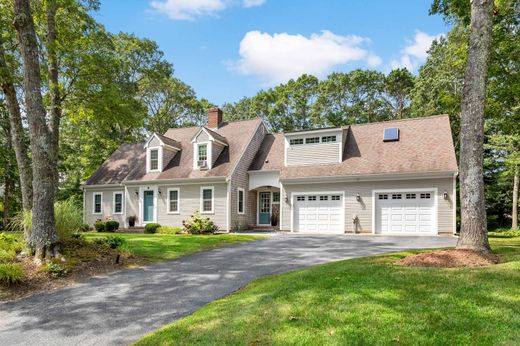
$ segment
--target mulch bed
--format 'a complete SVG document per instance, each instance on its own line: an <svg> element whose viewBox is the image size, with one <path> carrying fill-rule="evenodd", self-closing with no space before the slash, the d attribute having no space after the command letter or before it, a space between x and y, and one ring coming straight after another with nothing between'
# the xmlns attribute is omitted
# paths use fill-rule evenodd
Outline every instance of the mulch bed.
<svg viewBox="0 0 520 346"><path fill-rule="evenodd" d="M444 268L467 267L479 267L493 265L499 263L499 258L497 255L490 253L486 254L472 250L463 250L452 249L448 250L440 250L429 252L420 253L415 255L409 256L396 262L396 264L400 265L416 267L440 267Z"/></svg>
<svg viewBox="0 0 520 346"><path fill-rule="evenodd" d="M45 264L38 266L34 263L32 258L20 258L19 262L24 268L25 277L22 282L5 287L0 285L0 301L6 301L18 299L42 292L50 291L84 281L92 276L105 274L122 269L136 267L145 264L145 261L141 258L128 253L109 248L108 246L94 243L95 242L80 240L72 240L63 246L63 250L65 262L55 261L64 267L66 271L62 276L54 277L45 270ZM119 255L119 263L115 263L117 255Z"/></svg>

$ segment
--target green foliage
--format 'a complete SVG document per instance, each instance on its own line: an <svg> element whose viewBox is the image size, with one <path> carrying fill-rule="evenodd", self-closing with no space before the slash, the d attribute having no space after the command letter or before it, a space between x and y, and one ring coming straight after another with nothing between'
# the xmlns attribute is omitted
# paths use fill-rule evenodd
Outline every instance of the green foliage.
<svg viewBox="0 0 520 346"><path fill-rule="evenodd" d="M178 227L162 226L157 229L156 233L161 234L179 234L183 232L183 229Z"/></svg>
<svg viewBox="0 0 520 346"><path fill-rule="evenodd" d="M124 238L122 236L116 235L112 235L114 236L106 236L108 237L104 238L105 242L110 248L115 249L121 247L126 242Z"/></svg>
<svg viewBox="0 0 520 346"><path fill-rule="evenodd" d="M55 278L60 277L66 274L67 273L67 269L61 264L54 261L49 263L46 266L46 270L49 274L50 275Z"/></svg>
<svg viewBox="0 0 520 346"><path fill-rule="evenodd" d="M24 277L24 273L23 269L20 264L14 263L0 263L0 284L7 286L12 284L22 281Z"/></svg>
<svg viewBox="0 0 520 346"><path fill-rule="evenodd" d="M104 232L105 228L105 222L101 220L97 220L94 224L94 227L97 232Z"/></svg>
<svg viewBox="0 0 520 346"><path fill-rule="evenodd" d="M488 232L489 237L498 238L509 238L520 237L520 230L506 229L495 229L494 231Z"/></svg>
<svg viewBox="0 0 520 346"><path fill-rule="evenodd" d="M10 263L16 260L16 252L10 249L4 249L0 248L0 263Z"/></svg>
<svg viewBox="0 0 520 346"><path fill-rule="evenodd" d="M90 225L86 224L81 224L77 231L80 232L87 232L91 231L91 229Z"/></svg>
<svg viewBox="0 0 520 346"><path fill-rule="evenodd" d="M146 224L144 228L144 233L150 234L154 234L161 226L160 224L156 223L148 223L150 224Z"/></svg>
<svg viewBox="0 0 520 346"><path fill-rule="evenodd" d="M25 244L22 236L19 234L0 233L0 251L4 251L8 253L18 253L24 250Z"/></svg>
<svg viewBox="0 0 520 346"><path fill-rule="evenodd" d="M107 232L114 232L119 229L119 222L113 220L109 220L105 222L104 227L104 231Z"/></svg>
<svg viewBox="0 0 520 346"><path fill-rule="evenodd" d="M186 232L190 234L212 234L218 231L220 229L213 222L210 218L207 217L203 218L197 210L188 220L183 221L183 225Z"/></svg>
<svg viewBox="0 0 520 346"><path fill-rule="evenodd" d="M82 233L74 232L75 233L71 233L71 238L73 239L80 240L84 240L85 238L83 234Z"/></svg>
<svg viewBox="0 0 520 346"><path fill-rule="evenodd" d="M70 232L77 231L81 226L83 221L82 210L73 200L66 200L64 201L59 201L54 204L55 226L59 239L63 240L70 236ZM18 231L23 231L26 226L30 231L32 228L32 212L28 211L22 210L13 218L10 224L11 229Z"/></svg>

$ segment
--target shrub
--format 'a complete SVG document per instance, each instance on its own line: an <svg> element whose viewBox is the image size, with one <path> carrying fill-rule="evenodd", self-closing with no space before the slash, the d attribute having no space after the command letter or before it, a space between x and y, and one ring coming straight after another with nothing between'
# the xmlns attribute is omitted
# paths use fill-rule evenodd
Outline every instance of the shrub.
<svg viewBox="0 0 520 346"><path fill-rule="evenodd" d="M115 235L113 236L108 236L104 239L106 244L111 248L114 249L118 248L124 244L125 243L125 239L124 238L120 236Z"/></svg>
<svg viewBox="0 0 520 346"><path fill-rule="evenodd" d="M162 234L179 234L183 232L183 229L178 227L161 226L161 227L157 229L157 233Z"/></svg>
<svg viewBox="0 0 520 346"><path fill-rule="evenodd" d="M8 263L13 262L16 258L16 252L12 250L8 249L9 250L4 249L0 249L0 263Z"/></svg>
<svg viewBox="0 0 520 346"><path fill-rule="evenodd" d="M520 237L520 230L506 229L497 229L491 232L488 232L489 237L502 238L507 238Z"/></svg>
<svg viewBox="0 0 520 346"><path fill-rule="evenodd" d="M94 227L97 232L103 232L105 229L105 222L102 221L102 220L98 220L94 223Z"/></svg>
<svg viewBox="0 0 520 346"><path fill-rule="evenodd" d="M198 211L193 214L190 219L183 221L183 225L187 233L192 234L211 234L216 232L219 228L213 222L213 221L206 217L206 218L201 217L200 213Z"/></svg>
<svg viewBox="0 0 520 346"><path fill-rule="evenodd" d="M81 233L75 232L71 234L71 237L72 239L83 240L85 239L85 236Z"/></svg>
<svg viewBox="0 0 520 346"><path fill-rule="evenodd" d="M79 232L89 232L91 229L91 227L87 224L81 224L77 230Z"/></svg>
<svg viewBox="0 0 520 346"><path fill-rule="evenodd" d="M49 274L53 277L59 277L65 275L67 272L66 268L61 265L61 264L53 262L51 262L47 264L47 268L46 269Z"/></svg>
<svg viewBox="0 0 520 346"><path fill-rule="evenodd" d="M0 233L0 250L17 253L23 251L25 247L25 244L22 237L20 235L16 234L12 234Z"/></svg>
<svg viewBox="0 0 520 346"><path fill-rule="evenodd" d="M20 281L24 278L24 273L22 268L20 264L9 263L0 264L0 283L4 285L9 285Z"/></svg>
<svg viewBox="0 0 520 346"><path fill-rule="evenodd" d="M101 245L107 244L106 243L106 238L94 238L94 243Z"/></svg>
<svg viewBox="0 0 520 346"><path fill-rule="evenodd" d="M82 209L71 199L63 201L59 201L54 204L55 222L55 226L59 239L62 240L70 236L70 233L79 229L83 222ZM27 227L31 232L32 228L32 211L21 211L14 217L10 223L10 229L17 231L22 231Z"/></svg>
<svg viewBox="0 0 520 346"><path fill-rule="evenodd" d="M162 226L160 224L156 223L148 223L150 224L146 224L144 229L144 233L151 234L152 234L156 233L157 229L158 229Z"/></svg>
<svg viewBox="0 0 520 346"><path fill-rule="evenodd" d="M104 227L105 232L113 232L119 229L119 222L112 220L108 220L110 221L106 221Z"/></svg>
<svg viewBox="0 0 520 346"><path fill-rule="evenodd" d="M137 217L134 215L130 215L132 216L128 216L127 219L129 226L130 227L134 227L135 225L136 220L137 222Z"/></svg>

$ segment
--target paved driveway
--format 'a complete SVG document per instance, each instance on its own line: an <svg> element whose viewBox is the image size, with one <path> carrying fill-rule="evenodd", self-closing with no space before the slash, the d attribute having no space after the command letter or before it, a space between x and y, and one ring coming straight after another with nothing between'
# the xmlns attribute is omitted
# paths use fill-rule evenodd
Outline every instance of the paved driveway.
<svg viewBox="0 0 520 346"><path fill-rule="evenodd" d="M142 268L122 271L106 276L93 278L84 283L27 298L16 302L0 304L0 345L104 345L127 344L152 331L187 315L208 303L232 292L258 277L342 259L392 252L407 249L444 247L455 245L455 238L444 237L332 236L280 235L268 239L235 245L196 254L176 260Z"/></svg>

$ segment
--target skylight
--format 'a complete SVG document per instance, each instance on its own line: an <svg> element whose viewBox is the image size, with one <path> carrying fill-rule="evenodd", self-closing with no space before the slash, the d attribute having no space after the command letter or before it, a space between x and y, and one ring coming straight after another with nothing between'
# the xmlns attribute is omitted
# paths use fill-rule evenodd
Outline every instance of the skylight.
<svg viewBox="0 0 520 346"><path fill-rule="evenodd" d="M384 131L384 136L383 141L386 142L395 141L399 141L399 129L397 128L385 128Z"/></svg>

